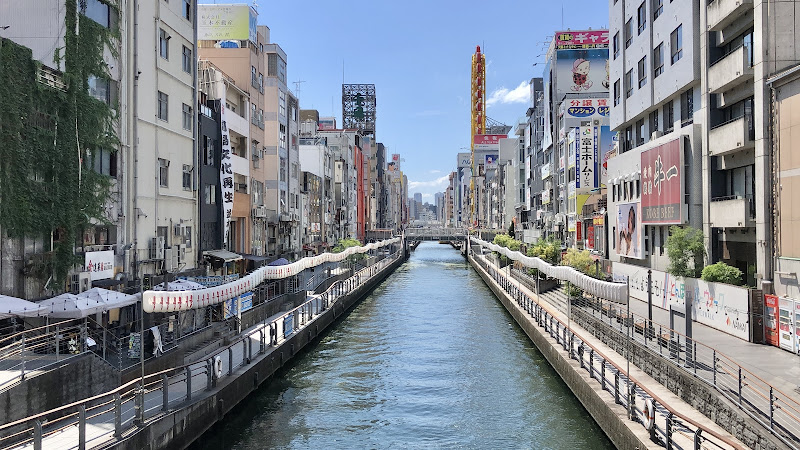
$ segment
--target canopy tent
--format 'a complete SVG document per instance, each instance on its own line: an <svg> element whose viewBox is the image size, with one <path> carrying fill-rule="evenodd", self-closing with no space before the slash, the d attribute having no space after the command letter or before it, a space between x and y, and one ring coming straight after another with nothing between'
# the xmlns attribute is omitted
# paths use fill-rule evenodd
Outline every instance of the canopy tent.
<svg viewBox="0 0 800 450"><path fill-rule="evenodd" d="M211 250L203 252L203 255L221 260L225 262L230 262L239 260L243 259L241 255L225 250Z"/></svg>
<svg viewBox="0 0 800 450"><path fill-rule="evenodd" d="M107 290L100 288L93 288L78 295L67 293L40 302L39 305L45 306L48 312L49 317L54 318L83 318L101 312L130 305L136 303L138 299L138 295L129 295Z"/></svg>
<svg viewBox="0 0 800 450"><path fill-rule="evenodd" d="M153 290L182 291L195 290L199 289L203 289L206 287L199 283L192 281L181 279L180 279L166 283L167 285L165 287L165 283L161 283L153 287Z"/></svg>
<svg viewBox="0 0 800 450"><path fill-rule="evenodd" d="M280 258L268 264L268 266L277 266L288 265L289 263L289 261L285 258Z"/></svg>
<svg viewBox="0 0 800 450"><path fill-rule="evenodd" d="M48 312L48 308L39 304L13 297L0 295L0 319L3 319L13 317L35 317L46 316Z"/></svg>

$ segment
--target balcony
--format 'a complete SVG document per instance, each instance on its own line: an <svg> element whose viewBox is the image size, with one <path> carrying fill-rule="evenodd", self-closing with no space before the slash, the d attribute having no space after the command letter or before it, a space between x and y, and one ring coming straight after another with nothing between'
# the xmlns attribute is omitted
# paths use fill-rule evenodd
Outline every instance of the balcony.
<svg viewBox="0 0 800 450"><path fill-rule="evenodd" d="M753 70L752 63L751 46L741 46L710 66L708 72L708 87L710 92L714 94L718 94L728 90L746 81L753 79Z"/></svg>
<svg viewBox="0 0 800 450"><path fill-rule="evenodd" d="M756 225L754 219L755 215L753 199L749 199L741 196L728 196L712 199L710 203L710 223L712 227L723 228L735 228L752 227Z"/></svg>
<svg viewBox="0 0 800 450"><path fill-rule="evenodd" d="M712 0L707 6L707 23L709 31L718 31L723 29L747 11L753 9L753 0Z"/></svg>
<svg viewBox="0 0 800 450"><path fill-rule="evenodd" d="M714 128L709 131L709 154L712 156L719 156L747 149L754 148L754 131L752 121L744 115Z"/></svg>

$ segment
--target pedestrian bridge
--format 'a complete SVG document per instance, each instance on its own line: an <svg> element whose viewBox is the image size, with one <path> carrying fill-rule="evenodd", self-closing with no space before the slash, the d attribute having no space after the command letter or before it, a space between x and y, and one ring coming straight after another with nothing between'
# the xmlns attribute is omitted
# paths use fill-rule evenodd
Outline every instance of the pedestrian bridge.
<svg viewBox="0 0 800 450"><path fill-rule="evenodd" d="M466 229L462 228L410 228L405 230L405 236L408 241L455 241L466 240L468 234Z"/></svg>

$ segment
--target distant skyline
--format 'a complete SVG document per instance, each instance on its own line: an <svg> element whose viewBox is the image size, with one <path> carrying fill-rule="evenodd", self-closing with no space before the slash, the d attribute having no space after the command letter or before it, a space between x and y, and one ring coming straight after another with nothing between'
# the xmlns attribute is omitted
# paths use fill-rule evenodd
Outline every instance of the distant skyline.
<svg viewBox="0 0 800 450"><path fill-rule="evenodd" d="M287 53L287 86L299 96L301 109L318 109L321 116L335 116L341 126L341 83L371 83L376 85L377 103L376 138L386 145L387 154L401 153L402 169L409 179L409 192L421 192L424 201L433 201L433 194L446 189L449 173L455 169L457 153L469 150L469 128L470 62L476 46L480 45L487 58L487 112L489 117L512 126L524 115L529 104L529 80L542 74L544 54L554 31L562 29L606 28L608 24L608 2L595 0L549 1L448 2L411 0L402 4L359 0L315 2L302 10L297 2L270 2L258 0L259 24L270 27L270 39ZM200 3L253 3L247 2L201 0Z"/></svg>

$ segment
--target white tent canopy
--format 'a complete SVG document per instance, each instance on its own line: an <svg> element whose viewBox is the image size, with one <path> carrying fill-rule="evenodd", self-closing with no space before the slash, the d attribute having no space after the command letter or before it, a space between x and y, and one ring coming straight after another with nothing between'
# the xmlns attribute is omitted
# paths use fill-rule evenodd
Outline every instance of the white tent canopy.
<svg viewBox="0 0 800 450"><path fill-rule="evenodd" d="M78 295L67 293L43 301L38 304L47 307L49 317L54 318L83 318L87 316L136 303L138 299L138 295L132 295L124 294L100 288L93 288Z"/></svg>
<svg viewBox="0 0 800 450"><path fill-rule="evenodd" d="M39 304L13 297L0 295L0 319L10 318L15 316L20 317L35 317L46 316L48 312L48 308Z"/></svg>
<svg viewBox="0 0 800 450"><path fill-rule="evenodd" d="M204 289L207 287L202 284L187 280L179 279L174 281L168 282L165 288L165 283L161 283L153 287L152 291L153 290L183 291L195 290L200 289Z"/></svg>

